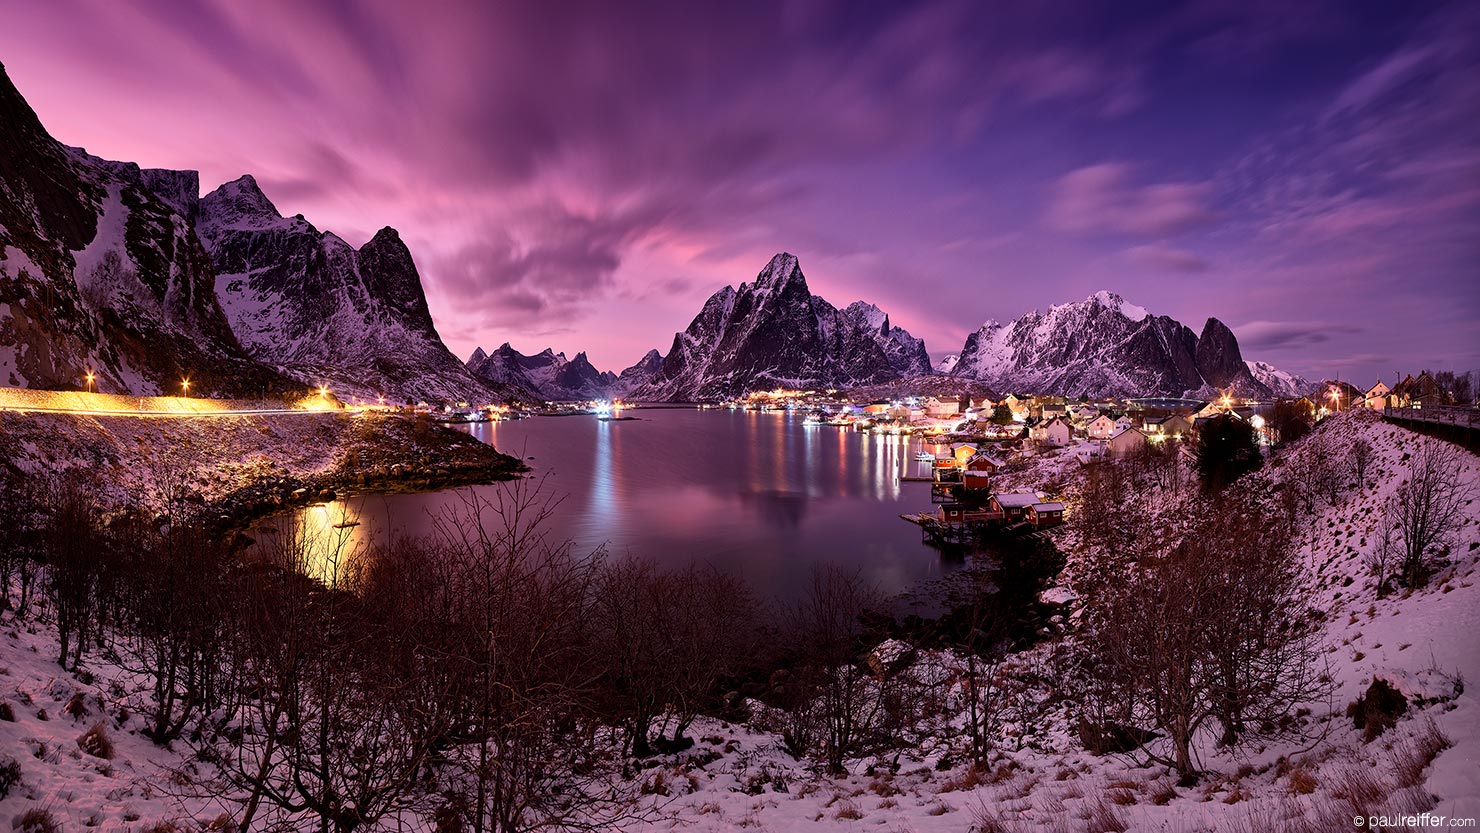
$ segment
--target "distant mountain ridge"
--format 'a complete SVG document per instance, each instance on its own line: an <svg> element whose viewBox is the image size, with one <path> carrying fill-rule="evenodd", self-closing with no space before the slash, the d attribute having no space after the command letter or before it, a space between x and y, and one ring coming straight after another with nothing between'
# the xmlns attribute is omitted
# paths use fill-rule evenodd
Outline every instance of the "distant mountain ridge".
<svg viewBox="0 0 1480 833"><path fill-rule="evenodd" d="M522 392L524 398L533 400L574 401L611 398L622 394L629 386L618 375L609 371L598 371L590 362L585 352L579 352L572 360L550 348L533 355L523 355L506 342L490 353L478 346L465 364L473 375L486 382ZM643 361L623 373L637 372Z"/></svg>
<svg viewBox="0 0 1480 833"><path fill-rule="evenodd" d="M810 292L796 256L784 252L775 255L753 282L723 288L711 296L686 330L675 335L671 349L652 378L632 391L632 397L641 400L713 400L765 388L849 388L931 373L930 361L923 341L892 325L887 314L872 304L856 302L841 310Z"/></svg>
<svg viewBox="0 0 1480 833"><path fill-rule="evenodd" d="M1268 397L1271 389L1254 377L1242 359L1234 333L1214 317L1207 320L1200 336L1170 317L1154 315L1114 294L1103 290L1079 302L1050 306L1046 312L1033 311L1004 324L991 320L969 336L950 375L976 379L999 391L1097 397L1159 396L1207 396L1226 390L1241 396Z"/></svg>
<svg viewBox="0 0 1480 833"><path fill-rule="evenodd" d="M1246 364L1252 376L1270 390L1273 395L1283 397L1298 397L1308 395L1320 388L1320 383L1311 381L1303 377L1280 370L1265 362L1246 360Z"/></svg>

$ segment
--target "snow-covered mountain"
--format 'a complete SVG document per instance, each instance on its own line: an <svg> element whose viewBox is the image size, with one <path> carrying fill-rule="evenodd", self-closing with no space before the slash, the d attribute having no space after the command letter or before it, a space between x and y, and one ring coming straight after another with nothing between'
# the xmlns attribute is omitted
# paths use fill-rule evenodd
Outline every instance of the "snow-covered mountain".
<svg viewBox="0 0 1480 833"><path fill-rule="evenodd" d="M525 398L555 401L571 401L605 398L621 387L619 377L610 371L598 371L589 361L585 353L580 351L572 360L548 347L535 355L523 355L506 342L489 354L479 346L465 365L480 380L521 392Z"/></svg>
<svg viewBox="0 0 1480 833"><path fill-rule="evenodd" d="M252 356L310 384L326 382L342 393L370 399L380 395L398 401L485 401L506 392L479 382L445 347L436 332L413 258L394 228L383 228L357 250L331 232L320 231L300 215L284 218L249 174L223 185L200 200L196 230L215 264L215 292L238 340Z"/></svg>
<svg viewBox="0 0 1480 833"><path fill-rule="evenodd" d="M979 380L998 390L1081 396L1163 396L1208 395L1225 388L1246 396L1268 396L1270 389L1253 377L1241 358L1234 334L1217 319L1208 319L1200 336L1170 317L1154 315L1113 293L1101 291L1080 302L1051 306L1045 313L1035 310L1005 324L990 320L969 337L951 374Z"/></svg>
<svg viewBox="0 0 1480 833"><path fill-rule="evenodd" d="M1282 371L1263 361L1246 360L1245 363L1253 377L1270 390L1274 396L1285 397L1297 397L1306 395L1317 389L1319 385L1297 375Z"/></svg>
<svg viewBox="0 0 1480 833"><path fill-rule="evenodd" d="M190 378L193 390L205 393L285 392L292 382L250 359L237 342L214 295L212 262L192 231L191 201L183 197L197 186L191 173L144 170L133 164L106 161L52 139L0 65L0 385L61 389L84 387L86 372L93 371L99 391L141 394L179 392L181 379Z"/></svg>
<svg viewBox="0 0 1480 833"><path fill-rule="evenodd" d="M941 374L950 374L955 368L958 363L960 358L959 354L951 354L946 356L934 365L934 372Z"/></svg>
<svg viewBox="0 0 1480 833"><path fill-rule="evenodd" d="M624 396L633 390L649 381L660 372L665 358L655 349L651 349L635 364L625 369L619 374L618 379L612 389L613 395Z"/></svg>
<svg viewBox="0 0 1480 833"><path fill-rule="evenodd" d="M658 374L632 392L633 398L651 400L715 399L764 388L843 388L878 383L931 371L923 341L890 324L888 315L871 304L857 302L841 310L810 292L796 256L780 252L752 282L722 289L711 296L686 330L677 334Z"/></svg>

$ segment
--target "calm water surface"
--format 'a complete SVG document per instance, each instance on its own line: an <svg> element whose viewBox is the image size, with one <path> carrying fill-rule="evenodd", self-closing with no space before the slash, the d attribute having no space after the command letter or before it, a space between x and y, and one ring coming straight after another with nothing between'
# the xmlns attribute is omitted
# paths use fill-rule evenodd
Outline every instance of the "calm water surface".
<svg viewBox="0 0 1480 833"><path fill-rule="evenodd" d="M793 598L815 565L830 562L857 567L887 592L899 591L951 569L957 562L922 544L918 528L897 516L930 508L929 484L899 481L900 473L928 474L928 465L913 460L924 447L911 438L862 434L836 427L803 425L803 414L651 409L626 412L639 420L604 423L590 416L543 417L466 426L466 430L505 453L524 458L552 495L563 496L555 521L555 534L586 550L605 545L613 555L633 554L678 567L697 559L746 577L761 594ZM300 511L294 519L319 534L347 513L362 525L346 532L359 541L429 533L435 515L460 498L453 492L406 495L370 495Z"/></svg>

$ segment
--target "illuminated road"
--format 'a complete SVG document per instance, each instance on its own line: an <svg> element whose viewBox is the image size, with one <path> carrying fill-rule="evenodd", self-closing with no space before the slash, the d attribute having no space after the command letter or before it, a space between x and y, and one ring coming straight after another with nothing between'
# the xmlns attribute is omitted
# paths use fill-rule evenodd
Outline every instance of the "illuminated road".
<svg viewBox="0 0 1480 833"><path fill-rule="evenodd" d="M96 417L220 417L318 414L379 409L358 403L346 407L322 389L319 395L305 397L291 405L283 400L271 398L221 399L171 395L135 396L77 391L54 391L14 388L0 388L0 412L59 414Z"/></svg>
<svg viewBox="0 0 1480 833"><path fill-rule="evenodd" d="M364 409L349 407L341 409L248 409L226 410L120 410L0 405L0 411L23 413L49 413L88 416L165 417L214 417L280 415L320 415L328 413L359 412Z"/></svg>

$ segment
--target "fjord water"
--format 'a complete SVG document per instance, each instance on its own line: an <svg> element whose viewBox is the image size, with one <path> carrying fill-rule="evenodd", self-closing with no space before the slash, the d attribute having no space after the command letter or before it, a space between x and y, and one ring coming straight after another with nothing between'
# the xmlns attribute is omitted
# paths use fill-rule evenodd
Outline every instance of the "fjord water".
<svg viewBox="0 0 1480 833"><path fill-rule="evenodd" d="M612 556L637 555L674 568L697 560L745 577L760 595L795 599L815 565L831 562L859 569L887 593L899 592L950 569L953 561L921 543L919 529L898 515L931 508L929 484L899 481L900 473L928 473L928 465L913 461L923 446L908 437L862 434L838 427L804 425L802 413L675 409L644 409L624 412L638 420L603 422L589 415L551 416L465 426L473 435L526 462L551 496L561 498L553 520L555 537L588 551L604 544ZM297 521L322 534L345 514L361 523L351 531L360 542L403 533L414 536L432 532L434 516L461 499L455 491L420 494L367 495L297 513Z"/></svg>

